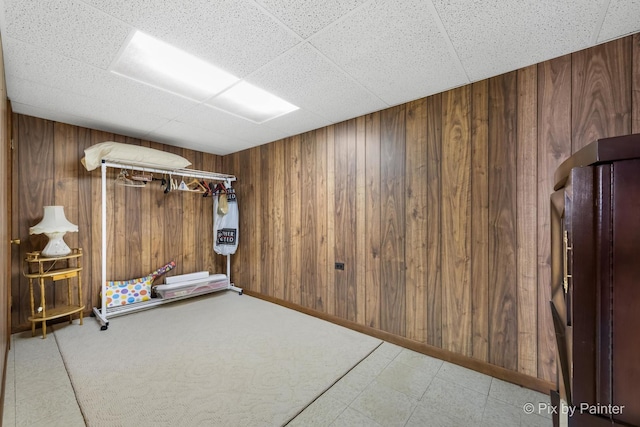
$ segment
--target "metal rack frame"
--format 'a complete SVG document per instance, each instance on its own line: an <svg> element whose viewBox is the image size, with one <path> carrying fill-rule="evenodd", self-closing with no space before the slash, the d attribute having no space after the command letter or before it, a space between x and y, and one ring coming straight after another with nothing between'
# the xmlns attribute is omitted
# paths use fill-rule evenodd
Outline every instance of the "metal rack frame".
<svg viewBox="0 0 640 427"><path fill-rule="evenodd" d="M195 295L166 299L153 299L148 301L121 306L108 308L106 303L107 245L106 202L107 183L106 174L107 168L115 168L177 176L224 181L228 185L237 179L234 175L230 175L184 168L174 169L160 167L156 165L137 162L110 161L102 158L101 165L101 261L101 285L102 289L101 296L101 308L93 307L93 313L101 325L101 330L107 330L109 323L108 318L152 308L162 304L188 298ZM232 290L242 294L244 290L235 286L231 281L230 275L231 267L230 255L226 255L226 265L227 287L217 290Z"/></svg>

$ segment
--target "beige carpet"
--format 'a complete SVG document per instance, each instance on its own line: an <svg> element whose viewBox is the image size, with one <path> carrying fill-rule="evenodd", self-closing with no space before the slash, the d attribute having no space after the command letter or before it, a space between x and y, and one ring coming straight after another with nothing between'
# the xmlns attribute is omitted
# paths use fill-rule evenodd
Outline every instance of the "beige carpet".
<svg viewBox="0 0 640 427"><path fill-rule="evenodd" d="M98 321L87 317L84 326L64 324L56 325L54 333L84 417L88 426L273 426L284 425L379 345L382 341L333 324L248 296L227 291L165 305L150 310L113 318L107 331L100 331Z"/></svg>

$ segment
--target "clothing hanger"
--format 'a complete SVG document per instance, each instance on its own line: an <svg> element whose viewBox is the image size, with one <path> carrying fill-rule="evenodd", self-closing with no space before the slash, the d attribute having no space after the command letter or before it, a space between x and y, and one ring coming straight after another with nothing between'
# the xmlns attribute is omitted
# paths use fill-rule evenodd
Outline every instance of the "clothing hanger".
<svg viewBox="0 0 640 427"><path fill-rule="evenodd" d="M222 193L227 193L227 189L223 183L218 183L214 188L213 183L211 183L210 186L212 194L213 195L218 195Z"/></svg>
<svg viewBox="0 0 640 427"><path fill-rule="evenodd" d="M182 191L194 192L198 193L202 193L206 192L206 190L199 181L194 178L191 182L187 184L184 180L184 176L183 179L178 186L178 189Z"/></svg>
<svg viewBox="0 0 640 427"><path fill-rule="evenodd" d="M161 187L165 188L164 189L164 193L166 194L170 192L172 188L172 179L170 174L168 180L164 174L161 183Z"/></svg>
<svg viewBox="0 0 640 427"><path fill-rule="evenodd" d="M153 179L153 175L152 173L148 173L143 170L139 172L132 172L128 177L129 179L137 181L146 182L151 182Z"/></svg>
<svg viewBox="0 0 640 427"><path fill-rule="evenodd" d="M206 192L208 190L195 178L193 178L192 181L187 184L186 185L189 191L195 192L202 193Z"/></svg>
<svg viewBox="0 0 640 427"><path fill-rule="evenodd" d="M177 187L178 190L185 191L189 191L189 189L187 186L187 185L184 180L184 177L182 177L182 179Z"/></svg>
<svg viewBox="0 0 640 427"><path fill-rule="evenodd" d="M203 196L204 197L208 197L206 196L212 195L212 191L208 184L204 180L200 182L201 186L205 189Z"/></svg>
<svg viewBox="0 0 640 427"><path fill-rule="evenodd" d="M126 170L122 169L120 173L114 182L117 185L119 185L131 187L143 187L145 186L145 182L141 181L135 181L129 178L129 176Z"/></svg>

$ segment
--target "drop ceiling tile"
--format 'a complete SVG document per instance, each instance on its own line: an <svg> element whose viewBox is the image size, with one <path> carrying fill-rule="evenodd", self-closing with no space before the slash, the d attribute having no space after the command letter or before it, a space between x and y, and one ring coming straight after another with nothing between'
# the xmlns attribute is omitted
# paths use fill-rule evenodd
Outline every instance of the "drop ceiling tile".
<svg viewBox="0 0 640 427"><path fill-rule="evenodd" d="M389 105L393 105L419 98L469 82L451 51L446 36L439 30L437 18L427 2L423 0L410 0L399 2L392 0L378 0L367 4L334 25L327 27L309 39L311 43L337 65Z"/></svg>
<svg viewBox="0 0 640 427"><path fill-rule="evenodd" d="M258 144L270 142L279 139L281 135L280 131L235 116L214 108L201 104L176 118L177 121L225 135L230 135L243 140L254 141Z"/></svg>
<svg viewBox="0 0 640 427"><path fill-rule="evenodd" d="M85 0L90 4L138 29L199 57L237 76L242 77L267 63L301 41L297 36L254 3L249 1L227 0L212 1L202 0L163 2L160 6L155 0Z"/></svg>
<svg viewBox="0 0 640 427"><path fill-rule="evenodd" d="M119 105L110 105L90 97L62 91L40 84L24 80L14 76L7 76L7 95L10 100L14 102L14 93L18 94L16 102L47 110L51 110L51 106L55 106L55 110L63 112L62 116L69 115L70 120L60 120L68 124L73 117L80 117L93 120L96 124L95 129L102 129L106 126L112 126L108 129L115 129L126 136L130 132L139 135L144 134L166 123L166 119L150 114L143 110L139 110L123 107Z"/></svg>
<svg viewBox="0 0 640 427"><path fill-rule="evenodd" d="M198 104L194 101L175 95L123 77L79 61L50 52L6 36L3 41L6 60L5 65L6 75L18 76L22 79L79 95L87 96L106 103L123 107L143 110L147 113L171 119Z"/></svg>
<svg viewBox="0 0 640 427"><path fill-rule="evenodd" d="M600 43L629 34L640 31L640 1L636 0L611 0L597 41Z"/></svg>
<svg viewBox="0 0 640 427"><path fill-rule="evenodd" d="M52 109L37 107L17 102L11 102L12 112L19 114L31 116L62 123L65 123L81 127L105 131L109 132L113 132L113 130L104 128L98 128L92 119L75 116L67 113ZM133 137L140 137L144 133L139 133L140 136L129 135Z"/></svg>
<svg viewBox="0 0 640 427"><path fill-rule="evenodd" d="M247 78L248 81L273 93L293 104L325 118L332 122L337 122L378 110L389 106L329 61L310 45L306 43L295 48L289 53L280 57Z"/></svg>
<svg viewBox="0 0 640 427"><path fill-rule="evenodd" d="M57 110L80 116L84 115L76 113L94 109L94 102L91 98L66 92L41 84L28 81L14 75L7 75L7 96L11 102L18 102L36 107L49 109L53 105Z"/></svg>
<svg viewBox="0 0 640 427"><path fill-rule="evenodd" d="M471 81L477 81L585 48L590 44L608 0L550 0L538 1L504 0L476 1L472 2L465 0L432 0L455 49Z"/></svg>
<svg viewBox="0 0 640 427"><path fill-rule="evenodd" d="M279 139L299 134L333 124L331 122L311 112L301 109L274 119L265 123L264 125L282 132Z"/></svg>
<svg viewBox="0 0 640 427"><path fill-rule="evenodd" d="M321 2L306 0L257 0L257 2L263 6L286 25L302 37L306 38L363 4L369 0L326 0Z"/></svg>
<svg viewBox="0 0 640 427"><path fill-rule="evenodd" d="M177 121L171 121L156 129L148 134L148 138L154 141L169 144L174 146L192 149L219 155L223 155L238 151L247 148L248 142L241 139L191 125Z"/></svg>
<svg viewBox="0 0 640 427"><path fill-rule="evenodd" d="M107 68L129 35L131 27L116 19L78 0L70 0L66 1L52 0L27 1L21 0L5 0L5 18L6 26L2 36L12 37L47 50L94 65L103 69Z"/></svg>
<svg viewBox="0 0 640 427"><path fill-rule="evenodd" d="M108 122L101 120L101 117L82 117L73 115L66 112L62 113L56 110L44 108L18 103L12 103L12 111L19 114L22 114L68 124L117 134L135 138L143 139L147 132L135 129L116 123Z"/></svg>

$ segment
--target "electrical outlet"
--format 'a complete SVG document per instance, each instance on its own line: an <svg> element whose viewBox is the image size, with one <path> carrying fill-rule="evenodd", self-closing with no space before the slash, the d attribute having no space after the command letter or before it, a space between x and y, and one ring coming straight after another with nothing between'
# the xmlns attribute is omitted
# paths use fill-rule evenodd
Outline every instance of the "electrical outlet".
<svg viewBox="0 0 640 427"><path fill-rule="evenodd" d="M344 263L335 263L335 269L338 270L344 270L345 268Z"/></svg>

